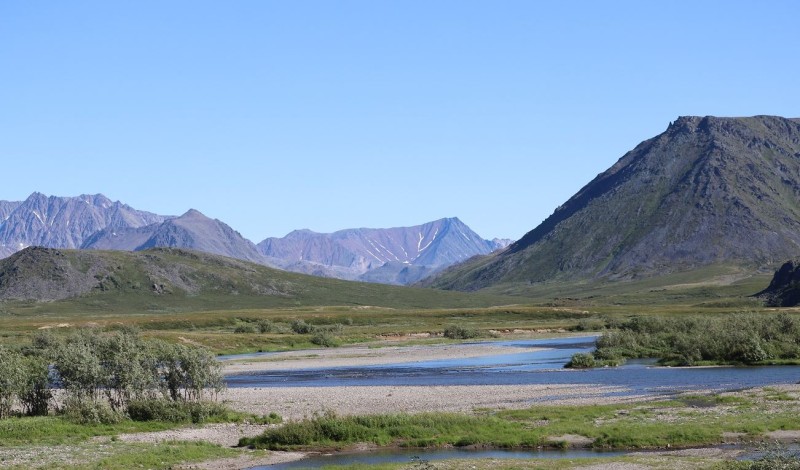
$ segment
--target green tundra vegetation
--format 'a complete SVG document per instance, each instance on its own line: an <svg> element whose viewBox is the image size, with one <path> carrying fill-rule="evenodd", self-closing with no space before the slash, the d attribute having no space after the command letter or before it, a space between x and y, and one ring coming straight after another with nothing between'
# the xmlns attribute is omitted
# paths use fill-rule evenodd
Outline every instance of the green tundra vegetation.
<svg viewBox="0 0 800 470"><path fill-rule="evenodd" d="M800 319L785 312L777 313L740 313L721 316L690 316L676 317L654 316L637 316L607 325L614 328L598 338L596 351L590 354L576 354L567 367L579 368L618 364L629 358L658 358L661 364L681 366L720 364L800 364Z"/></svg>
<svg viewBox="0 0 800 470"><path fill-rule="evenodd" d="M797 395L765 390L751 395L684 396L676 400L626 404L573 406L538 406L516 410L478 410L475 414L437 413L342 416L329 412L266 430L261 436L241 439L240 445L276 450L343 449L358 443L370 443L382 446L421 447L449 447L535 448L540 446L561 448L569 446L562 436L575 435L588 437L592 447L600 449L633 449L679 447L719 444L724 441L723 433L738 433L750 439L759 439L765 432L799 428Z"/></svg>

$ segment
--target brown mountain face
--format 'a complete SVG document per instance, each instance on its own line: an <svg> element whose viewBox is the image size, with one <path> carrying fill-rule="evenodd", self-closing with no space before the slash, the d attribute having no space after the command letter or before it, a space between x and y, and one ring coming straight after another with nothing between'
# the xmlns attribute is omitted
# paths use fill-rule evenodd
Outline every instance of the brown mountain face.
<svg viewBox="0 0 800 470"><path fill-rule="evenodd" d="M767 267L796 256L800 249L800 120L769 116L742 118L708 117L679 117L664 133L643 142L583 188L541 224L503 252L454 267L424 284L450 289L474 290L502 283L534 283L552 279L601 278L618 279L650 276L716 264L733 264L750 267Z"/></svg>

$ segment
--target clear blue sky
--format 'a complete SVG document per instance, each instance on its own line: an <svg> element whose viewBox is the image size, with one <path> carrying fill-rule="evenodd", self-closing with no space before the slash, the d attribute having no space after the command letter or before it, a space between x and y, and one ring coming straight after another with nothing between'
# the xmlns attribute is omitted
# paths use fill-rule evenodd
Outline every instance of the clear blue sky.
<svg viewBox="0 0 800 470"><path fill-rule="evenodd" d="M456 215L483 236L517 238L534 227L587 182L644 139L660 133L679 115L800 115L800 2L794 1L401 1L61 1L3 0L0 11L0 200L21 200L34 191L65 196L99 192L138 208L164 214L181 214L191 207L224 221L255 242L299 228L328 232L343 228L411 225Z"/></svg>

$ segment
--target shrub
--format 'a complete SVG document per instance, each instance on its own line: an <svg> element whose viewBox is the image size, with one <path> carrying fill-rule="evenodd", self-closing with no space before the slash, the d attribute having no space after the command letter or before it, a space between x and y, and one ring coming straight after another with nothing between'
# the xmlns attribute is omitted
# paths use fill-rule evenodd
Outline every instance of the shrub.
<svg viewBox="0 0 800 470"><path fill-rule="evenodd" d="M253 334L258 331L257 326L250 323L245 322L241 322L236 325L234 329L234 333L245 334Z"/></svg>
<svg viewBox="0 0 800 470"><path fill-rule="evenodd" d="M210 392L213 396L223 388L221 365L209 351L202 348L171 344L156 340L146 341L140 338L138 330L120 327L117 331L105 333L94 330L81 330L62 340L49 333L36 334L30 347L23 348L24 355L0 347L0 418L9 416L16 405L20 406L27 415L47 415L52 385L56 384L65 390L65 402L63 410L72 421L79 423L112 423L121 419L132 401L149 401L161 396L176 401L197 402ZM208 405L184 405L192 420L202 420L210 411ZM174 412L162 409L166 416Z"/></svg>
<svg viewBox="0 0 800 470"><path fill-rule="evenodd" d="M16 405L21 405L25 414L39 416L48 414L48 402L51 397L49 372L47 361L40 357L34 356L26 356L0 347L0 419L9 417Z"/></svg>
<svg viewBox="0 0 800 470"><path fill-rule="evenodd" d="M444 337L452 339L469 339L474 338L478 336L478 332L474 329L470 329L459 325L449 325L445 327L445 328L443 333Z"/></svg>
<svg viewBox="0 0 800 470"><path fill-rule="evenodd" d="M0 346L0 419L9 417L20 390L20 384L23 378L22 363L22 357L18 354L8 350Z"/></svg>
<svg viewBox="0 0 800 470"><path fill-rule="evenodd" d="M186 401L199 400L203 398L205 392L215 394L222 390L224 386L221 370L221 365L209 351L203 348L190 347L183 345L166 343L162 341L154 342L152 349L155 361L156 382L166 396L173 400L181 399Z"/></svg>
<svg viewBox="0 0 800 470"><path fill-rule="evenodd" d="M754 363L766 360L770 358L768 353L764 351L758 338L751 337L741 344L741 350L740 357L743 362L748 363Z"/></svg>
<svg viewBox="0 0 800 470"><path fill-rule="evenodd" d="M202 401L194 402L175 401L164 399L131 400L128 407L128 414L133 421L161 421L181 423L185 422L200 423L215 417L224 417L229 412L226 408L218 403Z"/></svg>
<svg viewBox="0 0 800 470"><path fill-rule="evenodd" d="M597 341L597 350L594 355L596 359L603 359L643 357L659 357L662 363L677 365L694 365L702 361L721 363L760 363L774 358L787 359L800 359L800 330L796 316L784 313L774 315L766 314L738 313L723 316L707 317L696 316L688 317L633 317L621 325L621 330L604 333Z"/></svg>
<svg viewBox="0 0 800 470"><path fill-rule="evenodd" d="M107 402L103 401L97 401L72 397L68 397L65 403L63 411L66 418L70 421L77 424L114 424L120 422L125 418L120 412L113 410Z"/></svg>
<svg viewBox="0 0 800 470"><path fill-rule="evenodd" d="M311 343L325 347L338 347L340 343L338 339L334 336L329 333L324 331L320 331L315 334L311 339Z"/></svg>
<svg viewBox="0 0 800 470"><path fill-rule="evenodd" d="M597 331L602 330L606 328L606 321L602 318L585 318L580 320L576 326L571 329L574 331Z"/></svg>
<svg viewBox="0 0 800 470"><path fill-rule="evenodd" d="M595 358L591 353L577 353L572 356L570 361L564 366L567 368L573 368L578 369L591 368L595 367L596 363Z"/></svg>
<svg viewBox="0 0 800 470"><path fill-rule="evenodd" d="M49 401L52 397L50 382L49 365L45 359L38 357L25 357L22 364L23 370L23 376L19 393L19 399L26 414L32 416L44 416L48 414L49 406Z"/></svg>
<svg viewBox="0 0 800 470"><path fill-rule="evenodd" d="M267 333L272 332L274 328L274 324L270 320L262 319L257 322L258 329L260 333Z"/></svg>
<svg viewBox="0 0 800 470"><path fill-rule="evenodd" d="M314 327L301 319L291 321L291 328L295 333L300 334L309 334L314 331Z"/></svg>

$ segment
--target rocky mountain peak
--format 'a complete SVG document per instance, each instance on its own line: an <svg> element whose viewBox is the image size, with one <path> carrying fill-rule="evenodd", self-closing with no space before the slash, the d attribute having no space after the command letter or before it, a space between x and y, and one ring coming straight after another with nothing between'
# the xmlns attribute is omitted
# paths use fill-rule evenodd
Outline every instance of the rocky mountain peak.
<svg viewBox="0 0 800 470"><path fill-rule="evenodd" d="M671 123L665 132L641 143L585 186L543 222L501 254L472 264L463 271L454 270L431 284L445 287L475 289L501 282L537 282L562 277L592 278L596 277L625 278L656 275L715 264L731 264L764 267L793 256L800 241L800 121L773 116L732 118L684 116Z"/></svg>
<svg viewBox="0 0 800 470"><path fill-rule="evenodd" d="M210 219L198 210L191 208L193 209L190 209L178 218L181 219L195 218L200 219Z"/></svg>

